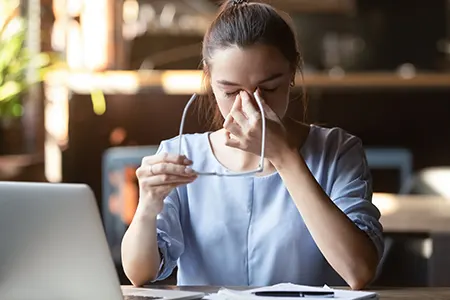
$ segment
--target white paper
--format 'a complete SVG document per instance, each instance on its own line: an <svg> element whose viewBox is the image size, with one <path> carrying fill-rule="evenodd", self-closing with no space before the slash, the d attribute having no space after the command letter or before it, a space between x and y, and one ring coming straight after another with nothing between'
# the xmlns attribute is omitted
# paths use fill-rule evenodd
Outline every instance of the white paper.
<svg viewBox="0 0 450 300"><path fill-rule="evenodd" d="M326 286L322 287L316 287L292 284L290 283L282 283L282 284L242 291L238 291L229 289L221 288L218 293L210 295L203 299L218 300L223 300L228 299L232 300L236 299L261 300L299 300L299 297L282 297L284 298L276 297L263 297L254 295L251 293L258 291L330 291L330 290L334 292L334 298L324 297L315 297L312 299L319 300L342 299L350 300L363 299L378 299L377 294L373 292L332 289Z"/></svg>

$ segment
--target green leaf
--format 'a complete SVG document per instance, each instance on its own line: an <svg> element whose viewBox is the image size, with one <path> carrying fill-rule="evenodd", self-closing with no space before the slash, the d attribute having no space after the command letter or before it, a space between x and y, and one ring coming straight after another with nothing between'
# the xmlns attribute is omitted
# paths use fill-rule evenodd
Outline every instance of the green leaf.
<svg viewBox="0 0 450 300"><path fill-rule="evenodd" d="M0 86L0 102L8 100L8 99L18 95L23 91L23 87L17 82L13 81L9 81L4 84L5 85Z"/></svg>
<svg viewBox="0 0 450 300"><path fill-rule="evenodd" d="M0 45L0 61L2 64L11 60L19 56L19 55L23 48L25 40L25 32L21 31L20 32L15 34L9 38L5 40L4 39Z"/></svg>
<svg viewBox="0 0 450 300"><path fill-rule="evenodd" d="M10 65L19 62L23 65L27 59L22 52L23 48L23 39L20 35L16 35L12 37L12 38L2 42L0 45L0 77L0 81L5 81L4 77L5 78L8 74L8 69Z"/></svg>
<svg viewBox="0 0 450 300"><path fill-rule="evenodd" d="M19 103L14 103L11 109L11 112L14 117L19 117L23 115L23 106Z"/></svg>

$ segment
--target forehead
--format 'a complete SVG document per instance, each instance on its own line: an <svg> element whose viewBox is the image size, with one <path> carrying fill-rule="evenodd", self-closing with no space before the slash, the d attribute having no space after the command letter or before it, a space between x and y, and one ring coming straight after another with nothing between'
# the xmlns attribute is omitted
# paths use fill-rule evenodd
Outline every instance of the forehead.
<svg viewBox="0 0 450 300"><path fill-rule="evenodd" d="M212 80L227 80L240 83L247 80L252 82L262 80L276 73L287 73L290 69L290 64L278 50L272 46L260 45L256 45L244 48L234 46L223 49L216 50L210 62L210 70Z"/></svg>

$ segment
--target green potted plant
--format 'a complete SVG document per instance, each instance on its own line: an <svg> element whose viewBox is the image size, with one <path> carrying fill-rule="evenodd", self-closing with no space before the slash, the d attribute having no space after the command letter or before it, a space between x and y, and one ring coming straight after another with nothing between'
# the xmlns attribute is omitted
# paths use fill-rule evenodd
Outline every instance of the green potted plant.
<svg viewBox="0 0 450 300"><path fill-rule="evenodd" d="M13 125L20 121L22 114L22 99L31 85L43 80L44 74L46 70L50 65L50 55L46 53L40 53L36 55L31 54L26 47L26 21L19 13L19 1L7 0L0 0L0 155L6 153L2 153L2 145L4 145L5 133L12 128ZM30 65L37 71L38 75L33 83L27 77L27 71Z"/></svg>

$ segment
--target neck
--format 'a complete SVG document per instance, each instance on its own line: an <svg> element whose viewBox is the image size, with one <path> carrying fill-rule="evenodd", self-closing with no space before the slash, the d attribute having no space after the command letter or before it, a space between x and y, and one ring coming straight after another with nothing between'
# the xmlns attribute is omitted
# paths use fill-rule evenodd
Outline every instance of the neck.
<svg viewBox="0 0 450 300"><path fill-rule="evenodd" d="M238 149L234 149L238 151L236 151L236 160L242 169L243 171L247 171L255 169L259 166L260 159L260 155L249 153ZM268 159L264 158L264 170L273 170L273 166Z"/></svg>
<svg viewBox="0 0 450 300"><path fill-rule="evenodd" d="M214 132L210 136L210 143L213 153L218 161L223 165L229 169L234 172L241 172L254 170L259 166L260 156L255 154L249 153L245 151L231 147L225 146L225 130L221 129ZM267 171L273 171L273 167L266 158L264 161L264 174Z"/></svg>
<svg viewBox="0 0 450 300"><path fill-rule="evenodd" d="M233 159L241 171L246 171L250 170L255 169L258 167L260 159L260 155L255 154L244 151L240 149L230 147L226 147L229 153L230 153L230 157L233 157ZM266 159L264 159L264 168L265 168L270 165L270 162ZM225 137L225 130L221 129L221 136ZM225 143L225 139L221 142Z"/></svg>

